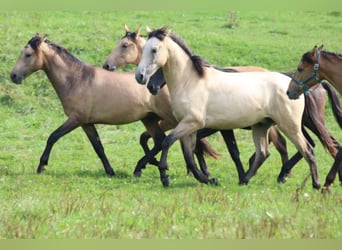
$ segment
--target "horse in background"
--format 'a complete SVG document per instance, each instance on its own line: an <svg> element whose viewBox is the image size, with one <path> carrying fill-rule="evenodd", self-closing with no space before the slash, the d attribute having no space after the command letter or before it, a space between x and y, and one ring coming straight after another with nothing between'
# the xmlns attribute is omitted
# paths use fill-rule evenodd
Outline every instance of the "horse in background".
<svg viewBox="0 0 342 250"><path fill-rule="evenodd" d="M303 125L310 129L318 137L322 144L329 152L332 157L335 157L339 144L335 138L330 134L325 125L324 110L325 112L326 94L325 89L329 95L334 114L337 119L339 116L338 110L340 106L339 101L335 92L329 85L324 85L315 89L310 96L305 97L305 103L306 103L303 116ZM112 51L108 56L102 67L108 70L115 70L128 64L138 64L141 57L143 47L147 41L141 34L141 27L132 32L126 24L124 30L125 34L115 46ZM287 158L286 142L277 129L273 127L275 129L270 129L269 134L270 141L274 143L282 158L282 162L286 163L279 174L278 181L280 182L284 182L286 177L290 172L293 167L303 156L298 152L287 161L288 157ZM269 71L266 69L255 66L237 66L225 68L233 72L235 71ZM155 80L153 85L151 81L146 85L152 94L157 94L160 89L165 85L165 81L160 81L157 85ZM304 130L305 137L309 140L311 145L315 146L315 144L308 133ZM237 159L238 155L232 155L234 161L237 165L239 161ZM227 138L223 135L226 141L235 141L235 137ZM340 179L342 183L342 171L340 171ZM288 73L288 75L292 75L292 73ZM253 158L251 157L250 163Z"/></svg>
<svg viewBox="0 0 342 250"><path fill-rule="evenodd" d="M342 54L325 51L324 52L323 45L319 47L316 46L311 50L303 54L295 72L292 77L292 79L288 85L287 94L290 99L296 100L303 94L309 97L314 91L309 91L317 86L324 85L329 85L321 81L326 80L342 95ZM331 185L335 179L337 172L342 170L342 149L340 147L333 164L329 172L326 177L325 183L323 189L329 191ZM337 109L332 111L340 113L339 118L336 120L342 129L342 108L335 108Z"/></svg>

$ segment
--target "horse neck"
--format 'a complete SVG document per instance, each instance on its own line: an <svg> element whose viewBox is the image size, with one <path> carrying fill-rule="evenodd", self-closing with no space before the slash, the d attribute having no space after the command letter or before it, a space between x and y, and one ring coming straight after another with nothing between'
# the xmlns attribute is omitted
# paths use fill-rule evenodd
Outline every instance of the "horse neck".
<svg viewBox="0 0 342 250"><path fill-rule="evenodd" d="M323 55L325 56L321 56L320 63L319 62L320 70L320 74L322 78L330 82L338 91L341 95L342 93L342 56L336 55Z"/></svg>
<svg viewBox="0 0 342 250"><path fill-rule="evenodd" d="M60 99L61 99L71 90L70 85L75 83L75 81L70 81L75 75L75 70L69 65L54 51L50 48L41 50L44 57L44 64L43 69L55 90Z"/></svg>
<svg viewBox="0 0 342 250"><path fill-rule="evenodd" d="M146 43L146 39L142 37L138 36L140 37L136 40L136 44L135 42L138 51L137 60L137 61L133 64L138 65L141 59L142 53L143 48Z"/></svg>
<svg viewBox="0 0 342 250"><path fill-rule="evenodd" d="M174 42L169 38L165 38L165 43L167 43L168 49L168 58L166 63L164 67L163 66L163 71L169 90L172 91L182 86L186 83L188 79L194 79L198 78L197 72L195 71L190 58L183 50L183 49Z"/></svg>

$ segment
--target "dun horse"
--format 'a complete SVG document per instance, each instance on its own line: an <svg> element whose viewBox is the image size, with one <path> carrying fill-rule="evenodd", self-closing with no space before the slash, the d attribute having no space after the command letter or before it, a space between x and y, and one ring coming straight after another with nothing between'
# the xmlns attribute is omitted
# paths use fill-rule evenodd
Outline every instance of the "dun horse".
<svg viewBox="0 0 342 250"><path fill-rule="evenodd" d="M314 132L333 157L337 154L338 142L330 135L325 126L324 121L325 97L326 97L324 89L321 87L312 93L313 95L305 98L306 103L303 116L303 125L306 126ZM143 47L146 43L146 39L140 35L140 27L135 31L130 31L126 24L125 26L125 34L121 40L116 45L109 56L107 58L103 66L106 70L114 70L127 64L138 64L141 57ZM285 141L277 130L275 126L272 126L269 132L270 141L274 143L282 158L282 163L286 162L287 154ZM287 163L280 174L278 181L283 182L285 181L285 176L288 175L292 167L303 157L301 155L298 151ZM238 67L228 67L233 71L267 71L266 69L254 66L242 66ZM166 82L162 81L158 82L163 84L154 84L150 81L147 86L151 93L156 94ZM335 107L340 104L335 93L328 85L328 92L332 97L332 106ZM227 134L222 134L226 141L233 141L233 145L237 145L232 130L231 132L232 138L227 138ZM239 155L231 155L238 168L239 159ZM307 132L305 135L310 141L310 142L314 147L314 143ZM238 152L237 148L233 150L235 151L229 150L231 152ZM340 176L342 182L342 173Z"/></svg>
<svg viewBox="0 0 342 250"><path fill-rule="evenodd" d="M318 178L317 168L312 148L306 140L301 130L301 119L304 108L304 97L296 101L289 101L285 92L290 78L282 74L274 72L245 72L237 74L228 73L215 69L202 60L199 56L193 54L184 42L176 35L166 28L162 28L149 33L149 38L143 49L141 60L136 71L136 80L142 84L149 82L150 78L159 68L163 68L163 73L170 92L172 108L175 116L179 122L175 129L164 139L160 164L161 181L164 185L168 185L169 179L166 173L167 167L166 162L168 150L175 141L179 139L183 142L186 162L193 172L195 177L201 182L208 183L215 181L202 174L197 168L193 156L196 135L196 131L203 128L222 129L230 129L251 127L256 150L255 159L242 181L246 183L253 176L265 157L268 153L268 129L274 122L295 145L309 164L313 187L319 189L320 185Z"/></svg>
<svg viewBox="0 0 342 250"><path fill-rule="evenodd" d="M52 84L62 104L65 113L69 118L49 136L45 149L40 159L37 170L40 174L48 163L49 156L53 146L61 137L81 126L88 137L93 147L103 164L106 173L111 176L115 174L108 160L94 124L126 124L141 120L149 133L153 138L155 143L154 148L138 161L136 169L140 169L154 158L156 153L160 151L162 141L165 137L164 130L173 128L177 123L172 114L171 105L164 101L170 96L164 91L163 97L152 96L146 88L137 84L134 77L134 73L128 73L110 72L98 67L92 66L80 61L62 47L49 41L44 37L37 35L32 37L22 51L10 75L13 82L19 84L27 77L36 71L43 70ZM215 151L211 151L209 146L204 145L205 150L215 155ZM161 118L163 129L158 125Z"/></svg>
<svg viewBox="0 0 342 250"><path fill-rule="evenodd" d="M290 99L298 99L303 92L306 95L310 94L309 90L324 80L326 80L342 94L342 54L323 51L323 45L319 47L315 46L312 50L305 53L303 55L288 87L287 94ZM333 164L326 178L324 188L329 191L330 187L334 180L337 172L342 170L342 149L340 148ZM339 109L340 119L337 119L339 125L342 129L342 109Z"/></svg>

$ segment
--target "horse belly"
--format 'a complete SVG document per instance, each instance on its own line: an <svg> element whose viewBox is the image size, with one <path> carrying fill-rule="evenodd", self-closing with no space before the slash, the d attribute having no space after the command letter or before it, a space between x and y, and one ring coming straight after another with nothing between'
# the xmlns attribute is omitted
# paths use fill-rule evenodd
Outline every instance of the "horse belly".
<svg viewBox="0 0 342 250"><path fill-rule="evenodd" d="M243 128L248 127L257 123L261 121L265 118L265 116L264 112L260 111L252 112L250 113L245 111L243 112L237 112L230 110L230 112L217 112L213 114L208 114L206 117L206 122L205 127L207 128L218 129L230 129Z"/></svg>
<svg viewBox="0 0 342 250"><path fill-rule="evenodd" d="M243 92L227 90L222 89L222 91L218 92L208 100L208 103L206 113L206 127L210 128L221 129L227 129L242 128L250 126L257 123L261 121L267 117L267 98L261 96L251 89L243 91Z"/></svg>

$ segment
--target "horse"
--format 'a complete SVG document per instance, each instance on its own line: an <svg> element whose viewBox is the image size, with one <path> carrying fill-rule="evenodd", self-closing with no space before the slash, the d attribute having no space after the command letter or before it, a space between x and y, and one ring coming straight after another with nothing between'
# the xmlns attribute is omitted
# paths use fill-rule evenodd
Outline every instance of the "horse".
<svg viewBox="0 0 342 250"><path fill-rule="evenodd" d="M275 123L280 129L292 142L308 163L311 175L313 188L320 189L317 167L312 148L305 138L301 130L302 116L304 109L304 97L295 101L291 100L286 96L286 88L290 79L289 77L277 72L254 72L228 73L217 69L206 63L201 57L194 54L180 37L167 28L164 27L153 31L148 34L148 39L143 49L141 59L136 70L135 76L138 83L145 84L149 82L150 77L161 67L170 92L172 109L178 124L164 140L162 146L162 153L159 166L160 178L163 185L169 185L169 178L166 172L167 168L166 162L169 149L176 140L180 139L183 143L186 163L191 169L198 181L204 183L211 183L216 181L202 174L197 168L193 155L196 136L196 131L203 128L222 129L230 129L251 127L256 151L255 159L242 180L245 184L253 176L265 157L268 153L268 128Z"/></svg>
<svg viewBox="0 0 342 250"><path fill-rule="evenodd" d="M305 97L305 101L306 103L303 116L303 125L305 126L315 133L325 148L327 148L332 157L335 157L339 144L334 137L331 136L324 123L325 99L326 97L324 89L325 87L331 100L332 108L338 111L340 103L336 94L329 85L323 85L323 87L317 88L316 91L313 91L311 96ZM141 27L132 32L126 24L124 27L124 35L121 39L115 46L112 51L108 56L102 67L108 70L115 70L128 64L138 64L141 57L143 47L147 41L141 34ZM291 169L303 156L298 152L287 162L287 156L286 143L285 141L274 125L269 132L270 141L274 143L282 158L283 165L286 161L286 164L280 173L278 178L278 182L284 182L287 175L289 175ZM267 69L256 66L236 66L225 68L233 71L268 71ZM165 85L165 81L153 82L151 81L146 85L152 94L157 94L161 88ZM306 138L310 141L311 145L315 146L315 145L309 134L304 130ZM237 145L234 137L226 139L224 134L225 141L234 141L234 145ZM338 112L334 112L334 116L338 117ZM237 156L232 155L232 159L236 159ZM342 172L341 170L340 179L342 182ZM234 162L239 162L239 160L234 160ZM234 152L239 149L235 149Z"/></svg>
<svg viewBox="0 0 342 250"><path fill-rule="evenodd" d="M102 67L107 70L113 71L128 64L138 64L140 60L142 52L142 49L146 42L146 39L140 35L141 28L139 28L134 32L130 31L127 25L124 25L125 34L108 56ZM236 166L240 185L244 174L244 170L239 156L239 152L233 131L231 130L221 130L220 132L226 144L228 150ZM270 141L272 141L279 153L283 164L288 161L288 155L286 147L286 141L280 133L275 127L272 127L269 132ZM160 88L166 84L161 70L158 70L153 79L148 85L156 88L153 89L149 88L150 92L155 95L159 92ZM269 70L256 66L239 66L235 67L231 67L224 69L230 72L247 71L267 71ZM216 130L201 129L197 135L197 137L202 138L218 131ZM141 142L145 141L145 147L147 147L147 142L148 136L144 132L141 137ZM254 159L255 155L252 155L249 160L250 164ZM155 78L159 78L158 80L154 80ZM156 77L157 73L159 77ZM165 86L166 90L167 86Z"/></svg>
<svg viewBox="0 0 342 250"><path fill-rule="evenodd" d="M143 87L136 84L134 73L116 72L110 72L103 69L81 61L61 46L49 41L46 37L35 34L28 42L21 52L10 74L11 81L20 85L26 77L39 70L44 71L60 99L67 120L49 136L37 169L37 173L43 172L48 164L49 156L53 146L60 138L77 128L81 126L101 161L107 175L111 176L116 175L109 162L94 124L105 124L118 125L131 123L140 120L154 140L154 147L149 151L145 151L145 155L137 163L136 169L142 169L148 163L153 163L153 158L160 150L165 135L164 131L168 130L176 126L177 122L172 114L171 105L164 101L170 96L164 91L161 97L153 96ZM207 144L202 146L208 154L215 156L215 151ZM200 140L205 144L207 141Z"/></svg>
<svg viewBox="0 0 342 250"><path fill-rule="evenodd" d="M325 84L322 80L326 80L342 95L342 54L325 51L323 49L323 44L319 47L315 46L313 49L303 54L295 72L288 86L287 94L290 99L297 100L303 93L308 96L312 91L309 90L321 85L318 83ZM337 171L342 171L342 149L340 148L333 164L326 177L323 189L329 192L331 184L334 182ZM342 129L342 118L336 120ZM342 109L339 109L340 117L342 117Z"/></svg>

